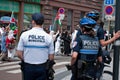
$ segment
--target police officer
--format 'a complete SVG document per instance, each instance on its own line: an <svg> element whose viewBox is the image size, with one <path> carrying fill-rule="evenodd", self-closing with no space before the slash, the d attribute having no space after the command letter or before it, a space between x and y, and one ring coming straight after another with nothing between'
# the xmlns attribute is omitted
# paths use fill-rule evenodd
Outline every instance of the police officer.
<svg viewBox="0 0 120 80"><path fill-rule="evenodd" d="M97 59L98 62L102 62L101 51L100 45L97 37L95 37L95 34L93 28L95 25L96 23L97 22L92 19L88 18L82 18L80 21L80 25L82 33L83 34L76 38L76 40L74 42L73 46L73 50L71 62L72 73L72 77L71 80L89 80L89 79L91 80L90 78L95 78L96 76L95 72L95 68L94 67L98 65L95 65ZM83 79L83 75L87 76L91 77L88 79L86 76L86 78L84 77Z"/></svg>
<svg viewBox="0 0 120 80"><path fill-rule="evenodd" d="M24 32L21 34L17 49L17 54L19 58L23 61L24 61L23 72L23 76L24 80L46 80L47 77L46 72L46 62L49 58L49 60L54 60L54 49L52 37L43 30L42 26L44 22L44 16L40 13L34 13L32 16L32 22L33 28L29 30Z"/></svg>
<svg viewBox="0 0 120 80"><path fill-rule="evenodd" d="M95 33L96 31L96 36L97 36L101 45L101 48L108 45L109 44L113 42L120 37L120 31L116 32L113 37L107 40L104 39L104 31L102 26L101 26L97 23L96 26L94 28ZM93 10L89 12L86 14L86 17L90 18L96 21L96 22L100 21L99 20L100 14L97 10ZM111 58L108 51L103 50L101 54L102 54L103 59L103 64L105 62L105 63L110 64L111 60ZM104 66L102 63L102 65L99 70L98 72L98 76L99 78L102 74L103 68L104 70Z"/></svg>
<svg viewBox="0 0 120 80"><path fill-rule="evenodd" d="M94 29L96 32L96 36L97 36L99 40L101 45L104 46L106 46L114 41L120 37L120 31L116 32L116 34L110 39L106 41L104 39L104 31L102 27L97 24L96 25ZM86 14L86 17L90 18L96 21L97 22L98 22L100 15L100 14L97 10L93 10L89 12Z"/></svg>

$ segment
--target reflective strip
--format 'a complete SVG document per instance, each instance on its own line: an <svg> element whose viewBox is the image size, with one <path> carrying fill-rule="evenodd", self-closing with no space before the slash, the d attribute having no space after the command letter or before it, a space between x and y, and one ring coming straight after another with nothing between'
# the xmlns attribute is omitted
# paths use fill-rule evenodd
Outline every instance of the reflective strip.
<svg viewBox="0 0 120 80"><path fill-rule="evenodd" d="M79 53L80 52L82 54L97 54L98 52L98 50L90 50L84 49L80 49Z"/></svg>
<svg viewBox="0 0 120 80"><path fill-rule="evenodd" d="M28 48L48 48L48 46L40 46L30 45L26 45L23 47Z"/></svg>

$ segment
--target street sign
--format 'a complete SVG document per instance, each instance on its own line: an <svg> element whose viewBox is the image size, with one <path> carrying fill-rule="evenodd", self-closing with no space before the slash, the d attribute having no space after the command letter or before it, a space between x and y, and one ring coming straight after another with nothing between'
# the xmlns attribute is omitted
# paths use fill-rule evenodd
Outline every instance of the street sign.
<svg viewBox="0 0 120 80"><path fill-rule="evenodd" d="M112 15L106 15L105 18L107 20L112 20L113 16L112 18Z"/></svg>
<svg viewBox="0 0 120 80"><path fill-rule="evenodd" d="M64 8L59 8L58 13L60 14L64 14L65 11Z"/></svg>
<svg viewBox="0 0 120 80"><path fill-rule="evenodd" d="M110 6L105 6L105 14L108 15L112 15L112 14L114 10L114 8L113 7L109 5Z"/></svg>
<svg viewBox="0 0 120 80"><path fill-rule="evenodd" d="M114 5L114 0L104 0L104 5Z"/></svg>

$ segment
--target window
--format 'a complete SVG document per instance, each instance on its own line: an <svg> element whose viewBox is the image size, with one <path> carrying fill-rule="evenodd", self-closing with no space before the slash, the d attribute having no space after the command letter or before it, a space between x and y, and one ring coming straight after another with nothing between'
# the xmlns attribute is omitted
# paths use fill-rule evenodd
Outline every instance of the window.
<svg viewBox="0 0 120 80"><path fill-rule="evenodd" d="M55 20L56 15L58 10L57 8L53 8L53 11L52 15L53 13L52 22L52 28L51 26L52 30L56 31L57 27Z"/></svg>
<svg viewBox="0 0 120 80"><path fill-rule="evenodd" d="M85 12L81 11L80 18L83 18L85 16Z"/></svg>
<svg viewBox="0 0 120 80"><path fill-rule="evenodd" d="M40 12L40 5L32 4L25 3L24 6L24 13L29 13L34 14L32 13Z"/></svg>
<svg viewBox="0 0 120 80"><path fill-rule="evenodd" d="M72 25L72 17L73 11L72 10L68 10L67 21L67 29L70 30Z"/></svg>
<svg viewBox="0 0 120 80"><path fill-rule="evenodd" d="M24 20L23 21L24 25L23 29L28 29L32 27L31 20L32 20L31 17L33 15L29 14L24 14Z"/></svg>

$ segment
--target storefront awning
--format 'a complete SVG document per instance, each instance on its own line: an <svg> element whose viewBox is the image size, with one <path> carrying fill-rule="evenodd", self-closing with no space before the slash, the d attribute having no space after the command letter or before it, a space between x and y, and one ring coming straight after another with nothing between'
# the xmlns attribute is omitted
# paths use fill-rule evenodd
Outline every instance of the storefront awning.
<svg viewBox="0 0 120 80"><path fill-rule="evenodd" d="M8 16L2 16L0 19L0 23L15 23L18 22L14 19L16 18L12 18Z"/></svg>

